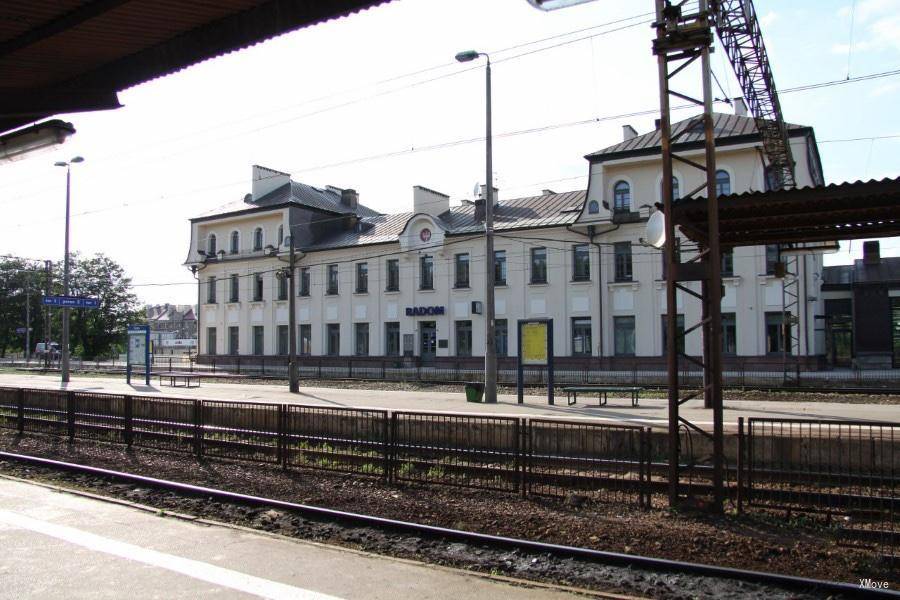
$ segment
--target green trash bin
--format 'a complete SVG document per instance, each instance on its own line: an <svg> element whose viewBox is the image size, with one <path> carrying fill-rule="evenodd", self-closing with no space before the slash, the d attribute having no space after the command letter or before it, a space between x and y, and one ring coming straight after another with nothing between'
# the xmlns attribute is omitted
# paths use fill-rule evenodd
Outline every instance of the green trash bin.
<svg viewBox="0 0 900 600"><path fill-rule="evenodd" d="M480 403L483 402L484 392L484 384L477 382L469 382L465 384L466 402Z"/></svg>

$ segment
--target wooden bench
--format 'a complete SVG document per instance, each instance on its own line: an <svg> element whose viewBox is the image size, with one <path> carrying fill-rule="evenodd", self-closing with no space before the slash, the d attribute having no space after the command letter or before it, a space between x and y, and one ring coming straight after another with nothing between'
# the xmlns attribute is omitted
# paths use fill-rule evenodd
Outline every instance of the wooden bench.
<svg viewBox="0 0 900 600"><path fill-rule="evenodd" d="M584 386L569 386L562 388L567 395L568 405L573 405L577 403L577 393L598 394L599 406L606 406L609 393L626 393L631 395L631 402L633 407L638 407L639 393L644 389L640 387L624 386L582 385Z"/></svg>
<svg viewBox="0 0 900 600"><path fill-rule="evenodd" d="M165 379L169 380L169 385L172 387L184 387L188 388L193 387L200 387L200 383L201 377L199 373L185 372L177 372L172 371L168 372L160 372L155 374L159 376L160 385L163 385L163 380ZM178 380L180 379L184 381L182 386L178 386ZM195 386L191 385L192 381L196 382Z"/></svg>

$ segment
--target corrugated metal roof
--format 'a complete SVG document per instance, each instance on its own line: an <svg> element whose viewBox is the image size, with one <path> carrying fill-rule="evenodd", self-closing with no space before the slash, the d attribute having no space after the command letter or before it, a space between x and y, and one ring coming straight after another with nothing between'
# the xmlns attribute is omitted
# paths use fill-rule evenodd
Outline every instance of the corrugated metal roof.
<svg viewBox="0 0 900 600"><path fill-rule="evenodd" d="M214 216L223 216L232 213L286 204L291 202L315 209L338 214L356 214L362 217L373 217L381 214L361 204L354 210L342 203L340 194L330 189L322 189L298 182L291 181L290 184L286 184L255 200L249 201L243 200L233 201L200 215L198 218Z"/></svg>
<svg viewBox="0 0 900 600"><path fill-rule="evenodd" d="M500 201L494 208L494 228L498 231L516 229L558 226L575 223L580 213L570 209L574 206L582 207L587 193L583 190ZM411 212L362 218L360 231L347 231L303 249L309 251L314 251L392 242L396 242L409 220L416 214ZM452 208L437 219L446 229L448 235L476 234L484 231L483 223L476 221L474 216L475 204L467 203Z"/></svg>
<svg viewBox="0 0 900 600"><path fill-rule="evenodd" d="M587 155L587 159L631 154L652 153L660 148L661 132L658 129L621 142ZM714 112L713 117L713 124L715 135L718 140L724 140L759 135L754 119L750 117ZM705 133L697 115L678 122L672 125L672 135L677 137L674 147L704 142ZM808 127L794 124L786 124L790 132L808 129Z"/></svg>

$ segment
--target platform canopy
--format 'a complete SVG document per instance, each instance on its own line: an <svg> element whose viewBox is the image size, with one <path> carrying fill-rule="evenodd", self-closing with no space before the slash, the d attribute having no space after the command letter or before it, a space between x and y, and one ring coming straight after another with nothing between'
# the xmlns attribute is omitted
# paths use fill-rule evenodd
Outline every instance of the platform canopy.
<svg viewBox="0 0 900 600"><path fill-rule="evenodd" d="M764 192L748 192L720 197L718 206L720 243L725 247L747 246L770 244L792 244L896 236L900 235L900 178L896 178ZM673 221L690 240L706 244L707 220L707 200L702 197L677 200L673 206Z"/></svg>
<svg viewBox="0 0 900 600"><path fill-rule="evenodd" d="M287 32L385 3L390 0L12 0L0 2L0 133L60 113L119 108L117 92L214 57L246 47ZM305 55L315 61L315 52Z"/></svg>

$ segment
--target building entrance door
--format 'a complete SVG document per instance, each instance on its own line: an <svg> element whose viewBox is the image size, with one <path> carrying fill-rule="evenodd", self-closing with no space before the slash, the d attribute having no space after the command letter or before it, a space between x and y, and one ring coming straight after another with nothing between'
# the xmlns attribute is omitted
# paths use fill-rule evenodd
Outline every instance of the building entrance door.
<svg viewBox="0 0 900 600"><path fill-rule="evenodd" d="M828 319L828 334L830 350L828 357L832 366L841 367L849 367L852 363L853 354L852 319L848 317L835 316Z"/></svg>
<svg viewBox="0 0 900 600"><path fill-rule="evenodd" d="M895 298L891 298L891 312L892 334L893 358L892 364L893 368L900 368L900 298L893 297Z"/></svg>
<svg viewBox="0 0 900 600"><path fill-rule="evenodd" d="M429 361L433 360L436 354L436 323L433 321L424 321L419 324L420 330L420 356L423 361Z"/></svg>

